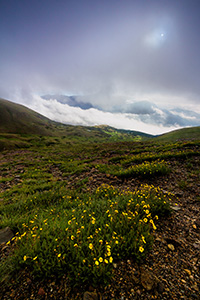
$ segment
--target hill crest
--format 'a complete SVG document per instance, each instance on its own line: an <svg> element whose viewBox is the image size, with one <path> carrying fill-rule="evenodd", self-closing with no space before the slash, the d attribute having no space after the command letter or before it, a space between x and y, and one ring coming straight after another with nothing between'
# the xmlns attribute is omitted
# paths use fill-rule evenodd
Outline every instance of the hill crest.
<svg viewBox="0 0 200 300"><path fill-rule="evenodd" d="M144 138L142 137L148 138L153 136L142 132L129 130L118 129L106 125L98 126L91 126L69 125L53 121L34 111L22 105L0 98L0 133L25 134L30 134L52 136L68 136L71 138L75 136L88 139L89 138L113 140L136 140Z"/></svg>

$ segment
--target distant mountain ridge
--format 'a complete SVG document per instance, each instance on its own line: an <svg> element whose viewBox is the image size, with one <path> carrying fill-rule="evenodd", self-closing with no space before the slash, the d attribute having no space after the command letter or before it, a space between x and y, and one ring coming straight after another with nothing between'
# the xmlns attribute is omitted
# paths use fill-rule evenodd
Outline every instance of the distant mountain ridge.
<svg viewBox="0 0 200 300"><path fill-rule="evenodd" d="M42 99L47 100L55 100L61 103L62 104L66 104L73 107L79 107L84 110L88 109L93 108L93 106L92 104L88 102L84 102L80 100L78 96L74 96L58 95L53 95L47 94L49 95L45 95L41 96Z"/></svg>

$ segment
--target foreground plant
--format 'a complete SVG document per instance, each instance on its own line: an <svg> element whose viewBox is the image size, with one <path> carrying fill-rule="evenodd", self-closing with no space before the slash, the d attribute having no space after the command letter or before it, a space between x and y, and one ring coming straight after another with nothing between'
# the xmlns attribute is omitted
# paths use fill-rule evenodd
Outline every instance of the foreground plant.
<svg viewBox="0 0 200 300"><path fill-rule="evenodd" d="M38 213L33 216L27 223L23 223L19 233L18 231L11 242L14 246L14 251L11 257L11 264L15 270L27 268L37 277L50 276L61 276L66 273L75 285L81 282L89 282L94 285L108 283L112 273L113 263L121 259L133 258L140 261L144 257L150 248L153 241L152 233L156 228L156 224L159 217L170 213L170 200L171 194L163 193L160 189L153 186L143 185L137 190L133 192L126 190L119 190L111 186L103 185L93 193L84 193L77 195L75 191L69 193L61 197L61 199L45 210L42 214Z"/></svg>
<svg viewBox="0 0 200 300"><path fill-rule="evenodd" d="M155 176L160 175L165 175L169 173L170 171L170 169L169 164L164 161L164 160L161 161L157 160L159 161L150 162L146 161L140 164L134 165L131 166L125 169L121 169L114 174L120 177L125 178L139 176L144 178L147 177Z"/></svg>

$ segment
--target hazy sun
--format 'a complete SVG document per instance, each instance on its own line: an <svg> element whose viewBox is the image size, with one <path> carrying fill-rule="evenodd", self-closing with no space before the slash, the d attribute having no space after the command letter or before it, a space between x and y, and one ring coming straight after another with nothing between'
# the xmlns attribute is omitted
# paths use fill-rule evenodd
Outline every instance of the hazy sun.
<svg viewBox="0 0 200 300"><path fill-rule="evenodd" d="M165 32L164 32L159 29L156 29L154 30L148 34L147 34L145 38L145 42L148 46L153 47L157 47L155 48L162 46L166 39L166 35Z"/></svg>

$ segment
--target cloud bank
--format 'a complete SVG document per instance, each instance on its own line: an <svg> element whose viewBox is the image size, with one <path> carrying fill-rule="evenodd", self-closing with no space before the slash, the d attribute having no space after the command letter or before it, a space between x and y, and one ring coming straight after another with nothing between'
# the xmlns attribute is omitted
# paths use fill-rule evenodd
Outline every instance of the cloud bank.
<svg viewBox="0 0 200 300"><path fill-rule="evenodd" d="M200 119L200 114L185 110L179 109L175 109L170 111L165 109L161 109L156 105L146 101L144 102L128 103L127 107L124 107L124 112L119 110L114 112L110 111L104 111L98 108L87 108L87 109L76 106L71 106L68 104L64 104L55 99L46 100L38 96L34 96L27 106L51 119L66 124L90 126L106 124L118 128L128 129L140 131L151 134L161 134L179 128L189 126L198 126ZM77 100L76 104L79 103Z"/></svg>

